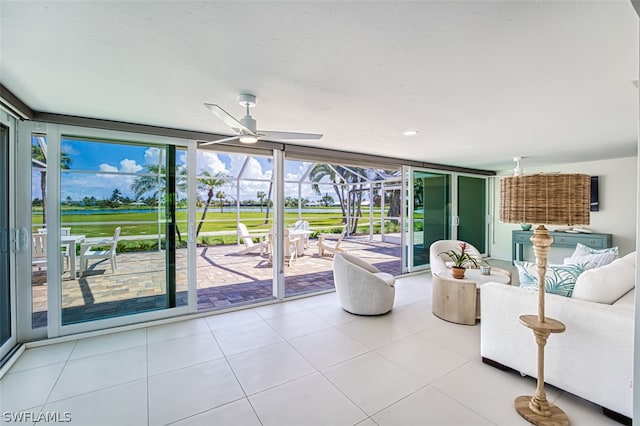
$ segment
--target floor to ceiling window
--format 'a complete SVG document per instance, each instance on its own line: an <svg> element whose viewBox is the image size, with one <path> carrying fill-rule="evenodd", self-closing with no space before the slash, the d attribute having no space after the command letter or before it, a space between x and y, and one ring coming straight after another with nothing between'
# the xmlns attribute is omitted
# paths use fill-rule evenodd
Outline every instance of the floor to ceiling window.
<svg viewBox="0 0 640 426"><path fill-rule="evenodd" d="M213 146L206 149L199 149L197 153L196 178L197 183L196 218L198 310L221 309L273 299L272 237L271 237L274 218L273 192L273 159L269 156L219 152Z"/></svg>
<svg viewBox="0 0 640 426"><path fill-rule="evenodd" d="M62 246L62 295L61 304L63 325L187 305L187 241L186 210L187 204L186 151L175 146L62 137L60 153L60 235ZM37 232L47 233L46 222Z"/></svg>
<svg viewBox="0 0 640 426"><path fill-rule="evenodd" d="M13 204L11 200L10 171L10 145L9 128L3 124L0 124L0 360L10 351L14 345L16 340L15 307L14 301L15 297L12 282L13 268L12 252L15 248L15 231L11 223L10 216L11 212L10 208Z"/></svg>

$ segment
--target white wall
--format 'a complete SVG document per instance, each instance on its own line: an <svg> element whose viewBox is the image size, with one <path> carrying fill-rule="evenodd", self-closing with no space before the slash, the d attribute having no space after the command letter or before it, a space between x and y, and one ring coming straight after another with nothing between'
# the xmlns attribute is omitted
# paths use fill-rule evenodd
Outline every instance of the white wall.
<svg viewBox="0 0 640 426"><path fill-rule="evenodd" d="M612 234L612 244L620 248L620 256L636 250L636 219L638 180L638 156L616 159L564 164L537 168L527 168L525 159L523 163L524 172L528 174L540 172L583 173L599 177L599 192L600 210L596 212L591 212L589 228L596 233L607 233ZM519 229L518 224L507 224L499 222L499 178L496 178L494 189L494 208L493 221L494 229L491 245L491 255L493 259L511 260L511 233L513 229ZM549 257L549 263L562 263L562 259L572 253L572 249L552 248ZM525 259L533 261L533 256L530 250L525 250ZM509 175L511 170L506 170L498 175ZM553 229L553 225L548 228Z"/></svg>

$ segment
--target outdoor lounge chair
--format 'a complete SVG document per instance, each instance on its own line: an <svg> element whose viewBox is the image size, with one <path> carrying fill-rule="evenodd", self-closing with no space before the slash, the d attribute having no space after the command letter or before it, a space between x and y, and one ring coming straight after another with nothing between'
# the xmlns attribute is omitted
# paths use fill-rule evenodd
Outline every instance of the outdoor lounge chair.
<svg viewBox="0 0 640 426"><path fill-rule="evenodd" d="M289 230L285 228L284 231L283 243L284 245L284 253L285 261L290 267L297 259L298 254L297 252L300 239L299 237L293 238L289 235ZM271 265L273 254L273 249L272 245L274 240L273 227L269 233L268 239L269 249L269 262Z"/></svg>
<svg viewBox="0 0 640 426"><path fill-rule="evenodd" d="M117 268L116 255L117 244L121 228L117 227L114 232L114 235L112 239L91 241L81 244L80 254L81 252L81 276L88 268L88 260L102 260L106 259L110 260L112 271L114 274ZM109 247L105 249L100 248L96 250L94 247Z"/></svg>
<svg viewBox="0 0 640 426"><path fill-rule="evenodd" d="M318 252L319 256L332 256L336 253L340 253L345 252L340 246L343 239L346 234L346 226L336 240L327 240L327 237L331 236L335 236L335 234L320 234L318 237Z"/></svg>
<svg viewBox="0 0 640 426"><path fill-rule="evenodd" d="M265 235L251 235L248 230L245 224L239 222L238 227L238 237L244 244L244 248L238 254L247 254L252 252L259 251L261 256L266 252L268 248L268 244L265 240Z"/></svg>
<svg viewBox="0 0 640 426"><path fill-rule="evenodd" d="M297 231L309 231L309 222L305 220L298 220L294 225L294 230ZM308 248L309 246L309 234L305 233L301 237L304 244L304 248Z"/></svg>

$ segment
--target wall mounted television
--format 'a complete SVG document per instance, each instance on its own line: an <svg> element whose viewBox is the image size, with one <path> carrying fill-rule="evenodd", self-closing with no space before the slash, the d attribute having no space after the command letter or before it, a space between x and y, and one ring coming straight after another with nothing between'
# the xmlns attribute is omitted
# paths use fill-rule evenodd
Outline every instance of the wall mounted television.
<svg viewBox="0 0 640 426"><path fill-rule="evenodd" d="M591 181L590 204L590 211L599 211L599 181L598 176L591 176Z"/></svg>

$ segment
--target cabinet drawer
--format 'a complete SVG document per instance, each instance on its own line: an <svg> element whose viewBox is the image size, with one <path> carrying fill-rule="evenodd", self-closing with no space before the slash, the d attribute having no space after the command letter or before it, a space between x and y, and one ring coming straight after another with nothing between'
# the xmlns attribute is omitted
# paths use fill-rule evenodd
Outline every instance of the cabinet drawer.
<svg viewBox="0 0 640 426"><path fill-rule="evenodd" d="M561 246L566 246L575 247L579 243L588 246L592 248L604 248L604 240L601 238L591 238L583 236L573 236L575 235L562 236L554 235L554 245Z"/></svg>

